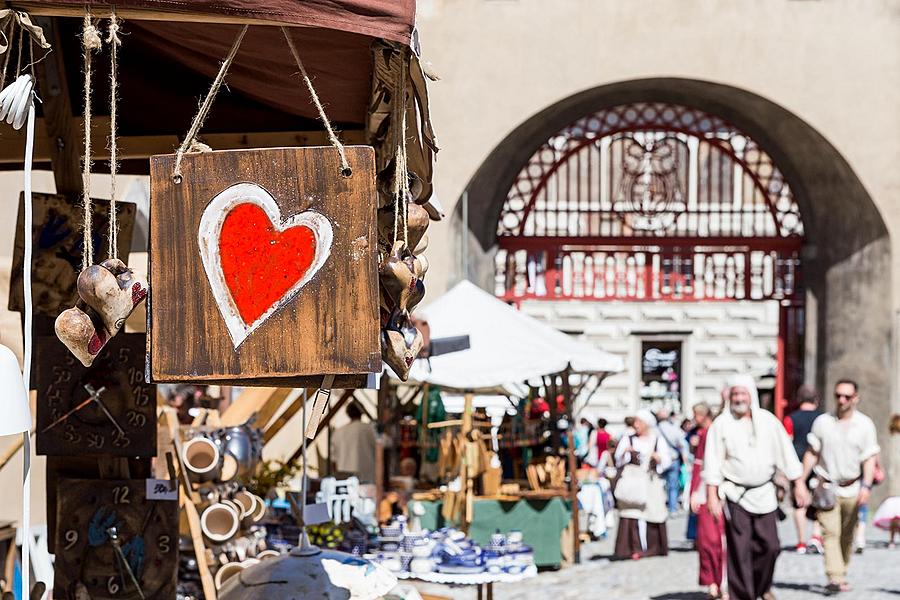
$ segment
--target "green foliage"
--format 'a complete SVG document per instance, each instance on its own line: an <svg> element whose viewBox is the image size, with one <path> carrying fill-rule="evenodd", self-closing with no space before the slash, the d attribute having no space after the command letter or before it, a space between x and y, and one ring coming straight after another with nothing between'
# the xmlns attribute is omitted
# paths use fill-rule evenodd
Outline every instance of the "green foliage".
<svg viewBox="0 0 900 600"><path fill-rule="evenodd" d="M302 470L302 460L298 460L291 462L287 462L275 460L263 463L257 472L257 475L248 482L248 489L252 492L264 498L268 497L269 493L279 487L286 485L288 481L298 475Z"/></svg>

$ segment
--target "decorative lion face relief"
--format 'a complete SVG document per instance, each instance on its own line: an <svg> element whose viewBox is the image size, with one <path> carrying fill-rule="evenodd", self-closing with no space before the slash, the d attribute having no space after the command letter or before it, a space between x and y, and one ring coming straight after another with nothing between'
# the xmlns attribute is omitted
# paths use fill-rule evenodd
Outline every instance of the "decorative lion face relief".
<svg viewBox="0 0 900 600"><path fill-rule="evenodd" d="M316 274L330 255L333 237L332 225L323 214L308 210L283 220L277 202L265 189L254 183L240 183L231 186L215 196L203 212L198 232L198 242L203 265L215 299L235 348L274 313L292 299Z"/></svg>

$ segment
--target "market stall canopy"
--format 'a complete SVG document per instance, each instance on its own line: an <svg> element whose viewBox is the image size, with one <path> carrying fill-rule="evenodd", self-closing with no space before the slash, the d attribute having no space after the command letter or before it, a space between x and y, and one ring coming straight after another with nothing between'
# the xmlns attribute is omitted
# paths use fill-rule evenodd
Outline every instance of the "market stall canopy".
<svg viewBox="0 0 900 600"><path fill-rule="evenodd" d="M18 10L23 10L33 15L45 14L79 16L88 8L98 16L107 13L113 6L120 17L167 21L242 22L246 20L257 21L261 24L294 25L354 32L409 44L415 17L416 0L192 0L185 2L173 2L169 0L119 0L115 2L92 0L28 0L6 3Z"/></svg>
<svg viewBox="0 0 900 600"><path fill-rule="evenodd" d="M414 45L415 0L245 0L173 2L166 0L127 0L115 3L116 15L124 20L118 70L120 93L118 124L124 173L147 173L146 155L173 152L243 24L251 25L200 135L218 136L209 141L212 149L326 144L317 113L278 26L290 26L298 51L332 122L342 131L345 143L371 143L373 134L373 93L377 67L375 52L380 44L408 47ZM53 46L52 54L37 65L40 76L46 68L52 90L43 93L45 102L62 91L76 119L83 104L81 30L86 7L96 17L109 17L111 4L107 2L75 0L8 2L13 9L27 11ZM108 43L94 60L94 113L100 142L93 145L102 151L109 126L102 119L108 114L109 76ZM53 134L49 118L38 121L35 160L36 168L45 168L49 162ZM21 159L20 137L4 131L0 141L0 162L13 169ZM417 57L413 56L409 82L417 97L425 94ZM17 142L14 151L1 148L9 141ZM287 132L292 135L262 137L275 132ZM44 51L35 49L36 59Z"/></svg>
<svg viewBox="0 0 900 600"><path fill-rule="evenodd" d="M419 312L428 321L433 338L461 335L470 335L470 349L414 362L409 379L460 390L495 390L507 393L506 386L562 371L570 367L576 372L603 376L624 370L622 358L576 340L506 304L468 281L462 281Z"/></svg>
<svg viewBox="0 0 900 600"><path fill-rule="evenodd" d="M518 403L518 399L512 399L504 395L488 395L478 394L473 396L472 401L472 409L484 409L488 417L501 417L510 412L515 413L516 408ZM464 412L465 406L465 396L461 394L445 393L441 397L446 413L459 414Z"/></svg>

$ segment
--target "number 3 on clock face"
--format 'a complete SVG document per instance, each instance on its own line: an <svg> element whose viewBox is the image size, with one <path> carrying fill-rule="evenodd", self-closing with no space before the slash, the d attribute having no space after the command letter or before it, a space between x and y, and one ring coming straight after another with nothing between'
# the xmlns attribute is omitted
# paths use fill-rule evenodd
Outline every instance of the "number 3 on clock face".
<svg viewBox="0 0 900 600"><path fill-rule="evenodd" d="M79 591L82 587L92 600L140 600L141 593L146 600L170 600L174 598L177 573L178 502L147 500L145 480L71 480L60 480L60 489L67 492L59 498L56 550L54 598L80 600Z"/></svg>

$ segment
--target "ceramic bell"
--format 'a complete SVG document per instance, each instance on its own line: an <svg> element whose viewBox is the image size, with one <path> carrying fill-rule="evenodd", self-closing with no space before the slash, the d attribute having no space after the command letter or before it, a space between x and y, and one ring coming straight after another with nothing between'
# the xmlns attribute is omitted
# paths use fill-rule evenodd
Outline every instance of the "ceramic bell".
<svg viewBox="0 0 900 600"><path fill-rule="evenodd" d="M97 265L93 265L82 271L77 280L77 287L80 299L73 308L65 310L56 318L55 329L58 337L84 366L89 366L111 337L119 331L134 308L146 298L148 287L145 279L137 275L119 259L108 259Z"/></svg>
<svg viewBox="0 0 900 600"><path fill-rule="evenodd" d="M408 377L411 366L424 347L424 339L422 335L410 321L408 315L399 310L395 310L390 316L387 323L382 331L382 358L402 381L406 381Z"/></svg>
<svg viewBox="0 0 900 600"><path fill-rule="evenodd" d="M408 241L408 247L417 249L431 221L427 212L422 206L410 202L407 207L407 225L406 230ZM389 206L378 210L377 220L379 235L382 240L392 240L394 236L394 226L395 216L393 207ZM404 231L402 216L398 224L398 233L402 238Z"/></svg>
<svg viewBox="0 0 900 600"><path fill-rule="evenodd" d="M415 257L410 253L402 241L398 241L394 245L391 252L382 263L379 269L379 280L385 295L393 305L389 308L395 308L408 313L424 295L424 286L419 289L418 283L420 278L416 275L417 270L421 272L421 266L417 269Z"/></svg>
<svg viewBox="0 0 900 600"><path fill-rule="evenodd" d="M428 212L421 206L417 204L409 204L407 212L407 222L408 242L409 248L417 248L427 229L430 224L430 220Z"/></svg>
<svg viewBox="0 0 900 600"><path fill-rule="evenodd" d="M392 206L394 199L393 188L394 173L396 169L394 158L378 174L376 182L379 195L379 207ZM416 173L409 171L407 173L409 189L409 195L407 200L411 202L417 202L422 195L424 187L422 182Z"/></svg>

